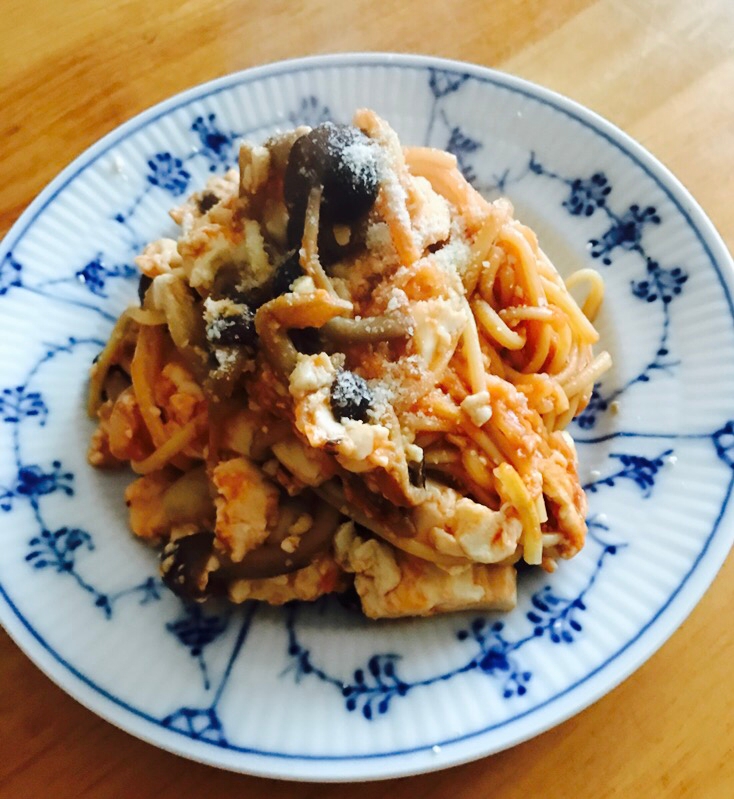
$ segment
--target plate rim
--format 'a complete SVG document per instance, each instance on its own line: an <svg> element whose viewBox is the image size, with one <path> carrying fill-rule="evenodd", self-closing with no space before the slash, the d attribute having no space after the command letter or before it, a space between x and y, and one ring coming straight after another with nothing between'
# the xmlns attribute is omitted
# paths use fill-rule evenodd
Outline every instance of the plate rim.
<svg viewBox="0 0 734 799"><path fill-rule="evenodd" d="M131 706L86 677L42 639L0 584L0 622L25 655L63 690L93 712L123 730L158 747L206 764L263 776L314 781L337 781L387 778L427 772L463 763L513 746L558 725L608 693L656 653L668 638L681 626L716 577L729 552L734 534L734 524L726 536L720 532L722 520L731 513L731 481L714 524L703 546L685 576L660 610L613 656L556 695L503 722L503 726L520 722L520 729L499 746L479 745L498 725L456 737L440 746L462 745L469 750L448 757L437 755L430 744L401 751L328 757L266 752L237 747L219 748L160 727L158 720ZM110 149L146 126L188 104L244 84L297 71L351 67L395 67L444 70L468 74L480 81L513 91L550 107L590 129L628 157L652 179L679 211L694 232L716 272L733 318L734 264L716 227L687 189L663 163L628 134L592 110L563 95L517 76L476 64L426 55L372 52L330 54L276 61L236 72L192 86L144 110L104 135L70 162L31 202L0 242L0 258L17 246L38 217L70 182L104 156ZM522 721L574 692L574 701L544 724L529 725L532 729L524 731ZM332 773L316 773L312 768L285 774L272 764L317 763ZM382 763L388 768L365 768L362 773L346 775L346 764ZM611 665L615 671L597 686L595 676ZM405 768L400 766L401 757L423 760ZM265 759L265 768L248 761ZM126 710L122 720L114 716ZM646 646L638 646L644 635ZM699 569L705 559L705 572Z"/></svg>

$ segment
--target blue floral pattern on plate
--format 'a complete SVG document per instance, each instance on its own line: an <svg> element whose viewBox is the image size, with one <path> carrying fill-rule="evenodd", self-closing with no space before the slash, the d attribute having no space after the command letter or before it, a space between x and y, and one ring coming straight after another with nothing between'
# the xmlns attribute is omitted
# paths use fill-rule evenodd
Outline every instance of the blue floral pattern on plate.
<svg viewBox="0 0 734 799"><path fill-rule="evenodd" d="M57 401L45 373L60 357L83 353L86 361L103 346L104 332L122 307L121 296L130 296L137 273L131 261L148 236L149 208L174 205L211 175L235 165L238 138L274 128L341 118L331 97L316 91L293 97L291 106L253 128L230 126L205 88L197 100L210 99L215 110L184 102L175 110L188 135L187 147L138 153L120 203L103 218L121 243L114 251L82 253L63 275L49 278L33 267L21 243L32 222L15 235L0 259L0 304L29 294L51 307L66 307L94 321L79 326L103 332L90 335L74 330L55 343L45 342L23 377L0 388L0 419L10 435L9 460L4 463L0 488L0 512L10 518L29 512L32 520L18 565L31 581L46 573L74 588L109 626L123 613L150 613L160 620L161 633L199 673L198 681L163 711L150 712L119 702L155 726L206 746L235 753L259 751L239 739L226 710L239 664L248 657L260 629L281 625L283 648L271 656L281 665L277 679L285 690L318 691L322 701L370 729L386 723L404 705L445 685L470 680L487 681L507 716L504 721L453 738L467 740L513 721L553 701L538 692L543 680L534 651L574 650L600 607L595 593L614 571L627 568L636 547L628 532L599 512L590 516L588 544L576 569L576 589L565 591L562 565L558 574L521 583L521 607L507 619L496 614L465 615L443 622L444 645L454 653L454 664L425 673L397 646L337 660L312 642L314 614L338 612L350 626L350 615L329 598L314 608L288 606L278 617L251 604L237 609L174 602L154 574L142 574L127 585L112 586L99 579L95 563L103 555L100 532L77 525L73 510L81 477L59 451L42 460L25 452L33 434L54 423ZM620 381L614 373L596 386L590 404L576 420L575 438L582 453L594 451L596 466L585 485L594 512L597 496L624 491L625 501L653 504L676 459L695 447L721 465L723 502L708 540L715 535L734 484L734 409L702 428L621 428L613 419L620 400L634 388L652 384L663 372L674 380L683 361L674 351L674 306L689 285L692 267L659 256L652 233L679 222L680 210L646 202L644 191L636 202L616 201L614 172L608 168L571 171L534 147L502 164L488 158L490 144L462 111L462 93L478 84L498 87L572 117L574 113L502 78L448 66L408 63L402 68L415 71L429 104L422 139L454 154L466 178L482 190L521 194L526 187L555 192L557 211L565 215L573 246L611 275L623 261L627 270L626 289L629 307L654 316L656 326L651 353L640 352L639 368ZM431 746L418 745L395 751L316 756L326 762L431 750ZM312 755L264 750L275 758L310 759ZM581 119L593 134L612 140ZM451 743L438 737L434 746ZM94 679L81 678L94 689Z"/></svg>

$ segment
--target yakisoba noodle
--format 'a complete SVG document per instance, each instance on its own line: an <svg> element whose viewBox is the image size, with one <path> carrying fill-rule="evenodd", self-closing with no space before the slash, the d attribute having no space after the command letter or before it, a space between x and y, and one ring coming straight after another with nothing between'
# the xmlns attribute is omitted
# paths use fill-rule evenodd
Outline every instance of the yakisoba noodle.
<svg viewBox="0 0 734 799"><path fill-rule="evenodd" d="M391 128L371 111L361 110L351 125L298 128L259 145L242 145L238 170L216 178L172 213L182 235L150 244L139 258L141 304L123 313L92 370L89 408L99 421L88 456L96 467L131 465L138 476L125 492L133 533L160 546L163 579L178 594L199 599L215 593L277 604L355 588L367 616L425 615L467 608L510 609L514 604L518 561L552 570L584 544L586 500L578 479L575 448L564 428L588 403L594 383L610 364L609 354L591 352L599 336L592 323L603 299L603 284L597 273L583 268L564 282L507 200L487 201L463 177L452 154L426 148L403 148ZM579 307L569 290L584 296Z"/></svg>

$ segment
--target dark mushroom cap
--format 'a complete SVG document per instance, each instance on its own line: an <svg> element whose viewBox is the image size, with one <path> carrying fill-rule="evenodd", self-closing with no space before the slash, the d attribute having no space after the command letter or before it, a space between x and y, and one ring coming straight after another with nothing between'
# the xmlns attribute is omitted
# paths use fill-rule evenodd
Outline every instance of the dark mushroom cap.
<svg viewBox="0 0 734 799"><path fill-rule="evenodd" d="M336 419L340 421L345 418L362 421L366 421L368 412L372 406L374 397L366 381L360 376L348 370L341 370L337 373L330 392L330 402L332 411Z"/></svg>
<svg viewBox="0 0 734 799"><path fill-rule="evenodd" d="M204 599L208 594L209 573L207 567L213 551L214 536L212 532L202 531L177 539L166 544L160 555L160 565L162 578L167 587L180 597L187 599Z"/></svg>
<svg viewBox="0 0 734 799"><path fill-rule="evenodd" d="M299 245L303 232L305 213L311 189L322 186L322 202L320 212L319 251L331 263L349 252L357 238L351 230L347 245L338 243L334 230L335 225L353 225L368 212L376 200L379 188L378 151L374 143L356 127L326 122L296 140L291 149L284 177L284 198L289 212L288 239L292 246Z"/></svg>

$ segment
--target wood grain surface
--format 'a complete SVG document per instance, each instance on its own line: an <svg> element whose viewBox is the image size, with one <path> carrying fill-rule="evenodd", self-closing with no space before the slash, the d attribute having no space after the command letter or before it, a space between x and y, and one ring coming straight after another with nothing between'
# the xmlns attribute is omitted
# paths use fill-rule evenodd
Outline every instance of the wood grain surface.
<svg viewBox="0 0 734 799"><path fill-rule="evenodd" d="M306 2L226 0L0 0L4 36L0 56L0 233L4 235L23 209L57 172L101 136L144 109L178 91L229 72L283 58L338 51L375 50L431 53L495 67L546 85L594 109L640 141L683 181L713 220L731 250L734 237L734 0L420 0L339 0ZM585 712L542 736L496 756L437 774L348 787L283 783L222 772L164 753L116 729L77 704L39 672L4 633L0 633L0 798L5 799L84 797L231 797L300 799L444 797L598 797L691 797L713 799L734 797L734 624L734 560L731 556L706 596L670 641L626 682Z"/></svg>

